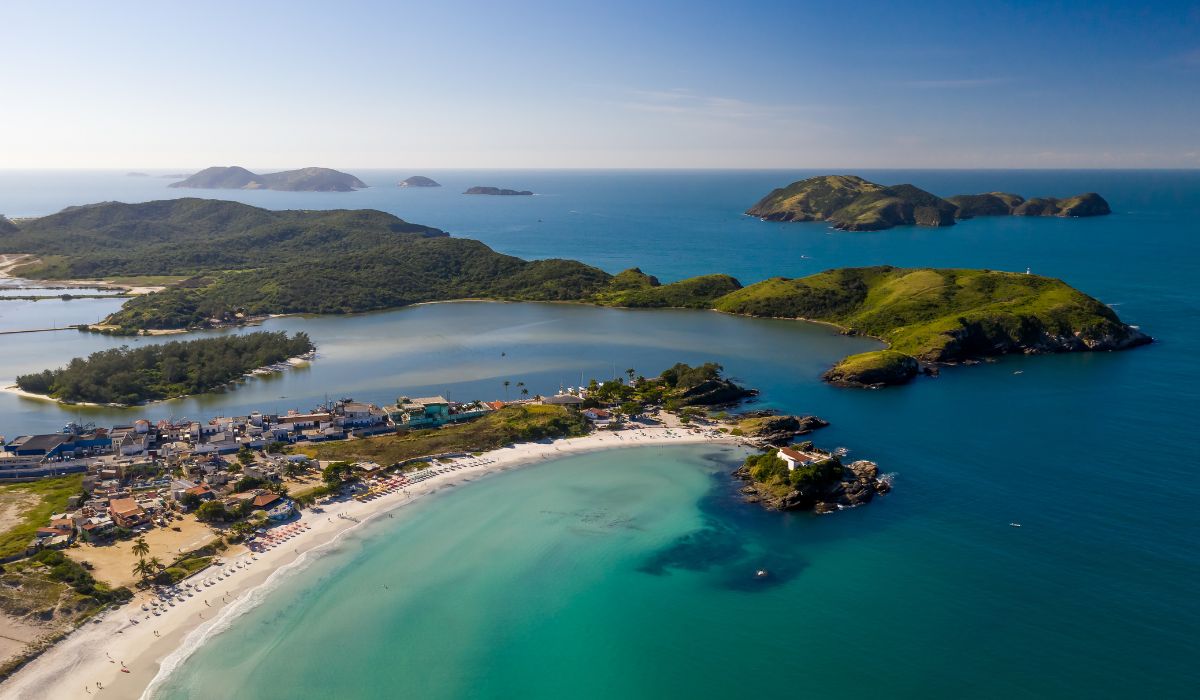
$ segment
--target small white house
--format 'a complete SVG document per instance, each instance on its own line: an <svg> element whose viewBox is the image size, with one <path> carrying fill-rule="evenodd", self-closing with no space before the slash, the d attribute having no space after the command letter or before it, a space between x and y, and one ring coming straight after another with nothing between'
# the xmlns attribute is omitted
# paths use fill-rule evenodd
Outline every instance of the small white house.
<svg viewBox="0 0 1200 700"><path fill-rule="evenodd" d="M789 472L798 467L802 467L820 460L822 455L816 455L812 453L798 451L787 447L783 447L778 449L778 456L787 463Z"/></svg>

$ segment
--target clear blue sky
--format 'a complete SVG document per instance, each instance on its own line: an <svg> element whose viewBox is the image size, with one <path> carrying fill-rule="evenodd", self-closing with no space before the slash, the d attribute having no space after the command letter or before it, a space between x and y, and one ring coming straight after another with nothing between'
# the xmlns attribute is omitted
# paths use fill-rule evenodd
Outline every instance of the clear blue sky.
<svg viewBox="0 0 1200 700"><path fill-rule="evenodd" d="M3 59L0 69L0 167L188 168L235 163L254 168L317 165L340 167L1200 167L1200 3L808 2L447 1L397 2L159 2L6 2L0 7Z"/></svg>

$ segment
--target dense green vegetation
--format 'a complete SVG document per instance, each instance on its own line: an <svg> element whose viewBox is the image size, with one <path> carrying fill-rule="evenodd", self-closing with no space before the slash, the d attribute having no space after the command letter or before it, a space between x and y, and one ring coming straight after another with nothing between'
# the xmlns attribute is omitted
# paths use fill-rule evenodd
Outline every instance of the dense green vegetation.
<svg viewBox="0 0 1200 700"><path fill-rule="evenodd" d="M494 411L475 421L431 430L422 430L392 435L327 443L303 447L298 450L314 459L336 461L370 460L387 465L429 455L460 451L487 451L515 443L583 435L587 430L586 421L576 412L560 406L546 405L517 405Z"/></svg>
<svg viewBox="0 0 1200 700"><path fill-rule="evenodd" d="M866 268L832 270L800 279L774 278L743 288L732 276L710 275L665 284L635 268L616 275L570 260L527 261L497 253L480 242L455 238L378 211L268 211L232 202L186 199L133 205L110 203L71 208L51 216L23 222L17 232L0 232L0 251L36 253L42 263L22 274L66 277L126 275L191 275L165 290L131 299L106 322L115 331L204 327L268 313L341 313L390 308L428 301L474 298L532 301L576 301L616 306L706 308L754 316L824 321L887 341L895 351L931 362L1025 351L1120 349L1149 340L1123 323L1104 305L1055 279L983 270ZM843 217L848 226L867 225L878 216L934 225L951 224L956 205L907 184L886 188L849 175L805 180L773 193L759 205L783 206L784 219ZM1084 195L1068 200L1031 200L1019 206L1048 201L1072 215L1100 206L1099 197ZM1018 201L995 193L969 202L977 214ZM874 356L872 362L897 359L893 356Z"/></svg>
<svg viewBox="0 0 1200 700"><path fill-rule="evenodd" d="M901 225L950 226L956 220L985 215L1054 216L1062 217L1103 215L1110 213L1108 205L1098 194L1088 193L1064 199L1036 198L1027 201L1016 195L997 193L962 195L944 199L909 184L883 186L855 176L816 176L774 190L748 210L747 214L774 221L828 221L839 229L857 231L877 231Z"/></svg>
<svg viewBox="0 0 1200 700"><path fill-rule="evenodd" d="M451 238L437 229L411 224L389 214L373 210L269 211L233 202L185 199L137 204L107 203L70 208L57 214L24 222L17 233L0 234L0 250L38 254L42 264L21 271L25 276L59 278L152 275L188 275L193 277L164 291L131 299L108 323L126 329L203 327L213 319L231 320L238 314L293 313L343 313L391 308L422 302L467 298L487 298L538 301L578 300L591 297L608 283L610 275L595 268L568 260L527 261L497 253L478 241Z"/></svg>
<svg viewBox="0 0 1200 700"><path fill-rule="evenodd" d="M176 396L203 393L241 377L251 370L307 353L314 347L306 334L298 333L289 338L286 332L256 332L248 334L146 345L136 348L123 347L94 353L86 358L76 358L65 367L17 377L17 385L23 390L73 402L113 403L126 405Z"/></svg>
<svg viewBox="0 0 1200 700"><path fill-rule="evenodd" d="M777 450L770 450L759 454L748 456L744 462L751 479L777 495L782 495L792 490L807 487L824 487L842 478L844 469L839 460L831 455L826 459L788 471L786 462L779 457Z"/></svg>
<svg viewBox="0 0 1200 700"><path fill-rule="evenodd" d="M995 216L999 215L1075 217L1105 215L1111 213L1108 203L1097 193L1087 193L1062 199L1052 198L1032 198L1027 201L1019 195L999 192L974 195L959 195L947 198L957 209L956 216L961 219L972 218L976 216Z"/></svg>
<svg viewBox="0 0 1200 700"><path fill-rule="evenodd" d="M893 350L880 350L852 355L842 359L824 373L823 378L831 383L848 386L862 386L866 387L904 384L919 374L919 363L912 356Z"/></svg>
<svg viewBox="0 0 1200 700"><path fill-rule="evenodd" d="M34 538L38 528L46 525L51 514L66 512L68 499L72 496L82 494L82 475L78 474L27 482L0 485L0 509L14 508L20 521L0 533L0 558L21 554Z"/></svg>
<svg viewBox="0 0 1200 700"><path fill-rule="evenodd" d="M718 274L695 277L664 285L660 284L657 279L635 268L616 275L606 289L596 295L595 302L605 305L631 307L710 308L715 300L724 295L741 288L741 284L731 276Z"/></svg>
<svg viewBox="0 0 1200 700"><path fill-rule="evenodd" d="M926 361L947 361L1027 350L1117 349L1149 340L1122 322L1109 307L1058 280L1034 275L981 270L880 267L833 269L800 279L774 278L727 295L715 303L720 310L757 316L800 318L832 322L851 331L884 339L892 349Z"/></svg>
<svg viewBox="0 0 1200 700"><path fill-rule="evenodd" d="M955 205L910 184L885 187L854 176L820 176L793 183L787 187L774 190L745 213L774 221L829 221L839 229L862 231L879 230L902 224L941 226L954 224Z"/></svg>
<svg viewBox="0 0 1200 700"><path fill-rule="evenodd" d="M40 257L53 256L42 268L22 269L23 275L53 278L85 278L118 275L192 275L215 271L255 269L294 262L320 264L322 260L355 253L398 249L415 240L447 236L443 231L402 221L393 215L374 210L272 211L234 202L189 198L132 204L111 202L71 207L53 215L21 221L18 233L0 234L0 251L30 253Z"/></svg>

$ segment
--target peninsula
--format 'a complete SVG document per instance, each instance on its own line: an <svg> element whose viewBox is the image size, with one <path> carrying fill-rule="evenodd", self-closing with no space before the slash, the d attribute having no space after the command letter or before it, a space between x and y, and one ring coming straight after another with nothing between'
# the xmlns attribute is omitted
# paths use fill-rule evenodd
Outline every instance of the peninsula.
<svg viewBox="0 0 1200 700"><path fill-rule="evenodd" d="M440 187L439 183L428 177L418 175L407 178L399 183L397 187L406 188L417 188Z"/></svg>
<svg viewBox="0 0 1200 700"><path fill-rule="evenodd" d="M291 191L347 192L368 187L361 180L350 174L327 168L313 167L259 175L239 166L214 166L202 170L179 182L167 185L172 188L205 189L258 189Z"/></svg>
<svg viewBox="0 0 1200 700"><path fill-rule="evenodd" d="M464 194L477 195L525 196L533 195L533 191L523 190L516 190L485 186L474 186L465 191Z"/></svg>
<svg viewBox="0 0 1200 700"><path fill-rule="evenodd" d="M1026 200L1018 195L997 192L978 195L958 195L945 199L909 184L883 186L853 175L826 175L809 178L772 191L744 213L769 221L795 222L824 221L831 223L836 229L850 231L875 231L888 229L898 225L951 226L956 220L991 215L1081 217L1110 214L1109 204L1097 193L1087 193L1063 199L1037 198Z"/></svg>
<svg viewBox="0 0 1200 700"><path fill-rule="evenodd" d="M24 219L0 231L0 252L32 254L38 261L24 263L13 273L28 277L74 279L115 275L173 275L186 278L160 291L131 298L102 327L127 334L149 329L186 329L238 324L248 317L285 313L344 313L400 307L421 302L472 299L580 302L619 307L708 309L757 317L820 321L836 325L846 333L877 337L891 348L849 357L826 374L826 380L848 386L879 386L906 382L927 366L1006 354L1117 350L1152 342L1148 336L1121 321L1111 308L1055 279L1029 274L985 270L877 267L835 269L797 279L776 277L745 287L731 276L716 273L665 284L636 268L615 275L576 261L556 259L529 261L497 253L483 244L373 210L271 211L232 202L185 199L137 204L105 203L76 207L38 219ZM199 237L210 244L183 257L178 251Z"/></svg>

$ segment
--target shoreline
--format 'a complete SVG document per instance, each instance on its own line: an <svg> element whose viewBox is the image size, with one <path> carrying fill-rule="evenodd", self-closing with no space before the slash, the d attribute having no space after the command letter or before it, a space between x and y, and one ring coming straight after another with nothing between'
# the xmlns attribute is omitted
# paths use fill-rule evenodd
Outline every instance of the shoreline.
<svg viewBox="0 0 1200 700"><path fill-rule="evenodd" d="M129 296L137 296L165 290L166 286L162 285L146 285L138 286L114 283L101 279L92 280L80 279L55 280L26 278L13 275L12 271L19 267L38 262L39 258L35 254L7 253L0 255L0 279L22 280L33 283L41 288L54 289L88 288L107 289L122 292Z"/></svg>
<svg viewBox="0 0 1200 700"><path fill-rule="evenodd" d="M311 526L277 547L254 554L240 544L223 553L222 571L242 563L245 568L232 568L237 573L174 606L164 616L147 618L140 606L153 596L143 590L121 608L99 615L76 630L0 684L0 697L27 699L76 696L81 685L108 698L148 698L181 663L210 638L269 595L273 582L303 569L309 558L351 531L392 510L414 502L421 497L489 475L577 454L631 447L708 444L742 445L741 439L710 430L658 426L618 432L599 431L583 437L515 445L490 451L464 461L473 464L406 486L405 490L362 503L351 499L322 506L321 513L306 509L296 521ZM198 581L215 576L218 570L210 566L187 580ZM96 690L97 681L103 684L103 691ZM129 672L122 672L122 662Z"/></svg>
<svg viewBox="0 0 1200 700"><path fill-rule="evenodd" d="M135 404L104 404L93 402L68 402L43 394L39 394L22 390L14 383L0 387L0 392L10 393L24 398L54 403L61 407L89 407L123 409L138 408L219 392L202 392L198 394L188 394L160 399L156 399ZM230 381L217 388L224 388L246 379L282 372L310 363L316 358L316 350L298 356L287 358L275 363L250 370L237 379Z"/></svg>

